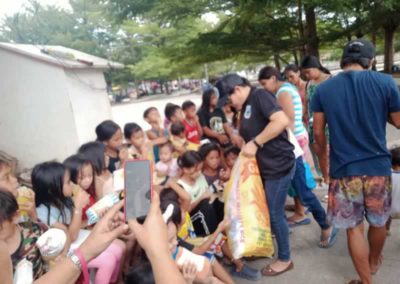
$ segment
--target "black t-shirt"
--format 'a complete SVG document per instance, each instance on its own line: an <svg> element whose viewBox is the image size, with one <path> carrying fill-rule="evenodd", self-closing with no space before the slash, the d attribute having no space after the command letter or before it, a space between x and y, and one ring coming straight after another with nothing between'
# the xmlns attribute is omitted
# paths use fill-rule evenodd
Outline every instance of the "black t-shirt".
<svg viewBox="0 0 400 284"><path fill-rule="evenodd" d="M226 117L224 113L221 109L216 109L212 112L210 112L205 109L200 109L198 112L199 120L202 127L207 127L211 129L213 131L220 134L226 134L224 129L223 127L224 123L228 123ZM203 137L210 138L205 135Z"/></svg>
<svg viewBox="0 0 400 284"><path fill-rule="evenodd" d="M276 112L282 110L278 104L274 95L262 89L252 89L250 94L242 109L240 128L240 134L247 143L263 131L270 121L269 117ZM289 142L288 138L287 131L284 131L276 137L265 144L262 148L257 151L256 157L262 178L265 179L278 179L288 174L293 167L295 159L293 151L295 147Z"/></svg>
<svg viewBox="0 0 400 284"><path fill-rule="evenodd" d="M109 155L109 163L108 170L112 173L119 168L120 162L119 157L110 157Z"/></svg>

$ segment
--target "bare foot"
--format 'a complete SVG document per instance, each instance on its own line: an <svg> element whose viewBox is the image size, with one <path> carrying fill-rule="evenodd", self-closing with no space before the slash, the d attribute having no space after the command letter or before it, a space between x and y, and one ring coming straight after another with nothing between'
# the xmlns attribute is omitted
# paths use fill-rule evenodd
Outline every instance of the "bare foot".
<svg viewBox="0 0 400 284"><path fill-rule="evenodd" d="M370 261L370 270L372 275L375 275L377 273L381 266L383 262L383 254L381 254L378 259L377 264L372 264Z"/></svg>

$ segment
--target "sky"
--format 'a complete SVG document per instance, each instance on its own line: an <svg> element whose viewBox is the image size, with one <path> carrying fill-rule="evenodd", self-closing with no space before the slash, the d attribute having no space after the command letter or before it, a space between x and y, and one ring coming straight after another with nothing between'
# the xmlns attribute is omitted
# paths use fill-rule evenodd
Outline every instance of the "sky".
<svg viewBox="0 0 400 284"><path fill-rule="evenodd" d="M29 1L27 0L0 0L0 19L7 15L11 15L21 10ZM38 0L39 3L45 5L54 5L58 6L62 8L69 8L69 0Z"/></svg>

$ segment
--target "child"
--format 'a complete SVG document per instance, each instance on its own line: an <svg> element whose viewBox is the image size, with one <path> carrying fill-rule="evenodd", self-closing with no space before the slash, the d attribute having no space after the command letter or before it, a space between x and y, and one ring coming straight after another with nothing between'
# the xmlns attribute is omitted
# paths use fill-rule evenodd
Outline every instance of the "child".
<svg viewBox="0 0 400 284"><path fill-rule="evenodd" d="M178 158L178 164L182 172L182 175L178 182L191 196L191 204L189 210L193 223L196 235L201 236L208 235L216 230L219 222L223 220L218 220L216 212L212 204L216 197L211 192L204 176L201 172L202 161L200 155L194 151L188 151ZM203 221L197 217L202 216Z"/></svg>
<svg viewBox="0 0 400 284"><path fill-rule="evenodd" d="M51 226L52 225L58 223L68 226L68 230L72 241L77 240L82 224L82 219L83 209L89 204L89 195L83 190L78 191L72 198L73 189L70 179L70 173L62 164L55 162L46 162L35 166L32 172L32 183L36 196L37 210L39 219ZM88 263L88 268L97 268L95 280L95 284L103 284L116 282L119 275L120 262L122 257L123 251L119 245L112 243L105 251Z"/></svg>
<svg viewBox="0 0 400 284"><path fill-rule="evenodd" d="M195 151L198 149L199 145L188 141L186 138L185 133L185 127L183 123L181 122L176 122L171 125L170 129L171 135L170 140L177 153L178 156L184 153L189 150L191 150Z"/></svg>
<svg viewBox="0 0 400 284"><path fill-rule="evenodd" d="M167 142L167 143L160 145L160 161L156 163L155 170L156 168L157 177L165 179L167 177L171 177L173 178L178 177L179 169L176 158L173 158L173 152L174 148L170 142Z"/></svg>
<svg viewBox="0 0 400 284"><path fill-rule="evenodd" d="M82 217L82 221L87 221L86 211L98 200L97 196L103 194L100 192L96 193L95 186L94 178L93 173L94 175L93 167L89 160L85 158L82 154L79 154L68 157L64 162L64 165L70 173L70 178L73 183L78 186L77 190L83 190L89 194L89 200L88 205L83 208ZM76 190L73 195L78 194ZM82 226L85 227L85 225Z"/></svg>
<svg viewBox="0 0 400 284"><path fill-rule="evenodd" d="M16 177L12 174L10 165L6 162L0 159L0 188L8 191L12 193L17 200L20 214L20 221L24 222L30 219L36 222L37 218L35 200L35 196L33 191L26 187L20 187Z"/></svg>
<svg viewBox="0 0 400 284"><path fill-rule="evenodd" d="M168 140L168 129L163 129L161 126L161 117L159 112L156 107L151 107L147 109L146 109L143 115L143 117L147 123L151 126L151 129L147 131L146 132L147 137L153 142L154 161L157 162L159 161L159 145L166 143Z"/></svg>
<svg viewBox="0 0 400 284"><path fill-rule="evenodd" d="M227 166L231 171L236 161L239 156L241 150L237 147L233 146L228 148L227 147L224 151L224 155L226 167Z"/></svg>
<svg viewBox="0 0 400 284"><path fill-rule="evenodd" d="M238 134L238 114L236 110L236 109L233 108L231 103L227 102L223 107L222 109L226 117L228 125L232 130L234 134Z"/></svg>
<svg viewBox="0 0 400 284"><path fill-rule="evenodd" d="M185 127L185 135L188 141L189 141L196 144L200 144L200 141L203 134L202 128L200 124L199 119L196 113L196 105L191 101L185 101L182 105L182 109L185 115L185 120L184 118L183 123Z"/></svg>
<svg viewBox="0 0 400 284"><path fill-rule="evenodd" d="M387 235L390 235L390 229L391 225L392 217L397 217L400 213L400 204L397 202L400 202L400 147L397 147L391 150L392 160L392 211L392 215L388 220L386 224L387 231Z"/></svg>
<svg viewBox="0 0 400 284"><path fill-rule="evenodd" d="M144 132L138 124L134 123L127 123L124 127L124 135L126 140L130 145L128 151L131 156L136 159L148 159L152 161L154 160L153 153L153 146L151 141L147 140Z"/></svg>
<svg viewBox="0 0 400 284"><path fill-rule="evenodd" d="M48 228L44 224L33 222L18 223L19 218L20 220L17 201L11 192L1 187L0 192L0 241L4 241L10 254L13 268L13 272L15 272L15 268L20 261L24 259L32 263L33 275L33 280L37 279L45 273L45 263L41 256L40 252L37 246L35 245L38 239Z"/></svg>
<svg viewBox="0 0 400 284"><path fill-rule="evenodd" d="M207 181L208 185L212 184L219 178L219 174L221 169L221 153L220 149L218 145L214 143L206 143L201 146L199 150L199 153L203 161L203 167L202 172Z"/></svg>
<svg viewBox="0 0 400 284"><path fill-rule="evenodd" d="M169 103L168 103L165 108L164 112L166 120L166 122L164 126L165 128L169 128L169 126L173 123L177 122L181 122L184 120L184 116L181 107L175 104Z"/></svg>
<svg viewBox="0 0 400 284"><path fill-rule="evenodd" d="M109 157L105 153L105 144L98 142L90 142L83 145L79 148L78 152L83 155L86 160L90 161L91 165L93 166L96 195L97 199L101 199L106 194L114 191L113 184L113 179L111 174L109 170L108 171Z"/></svg>
<svg viewBox="0 0 400 284"><path fill-rule="evenodd" d="M120 149L123 143L122 138L123 138L121 128L115 122L110 120L106 120L101 123L97 126L95 130L97 137L97 141L104 143L106 147L106 153L109 158L108 170L112 173L116 170L120 168Z"/></svg>

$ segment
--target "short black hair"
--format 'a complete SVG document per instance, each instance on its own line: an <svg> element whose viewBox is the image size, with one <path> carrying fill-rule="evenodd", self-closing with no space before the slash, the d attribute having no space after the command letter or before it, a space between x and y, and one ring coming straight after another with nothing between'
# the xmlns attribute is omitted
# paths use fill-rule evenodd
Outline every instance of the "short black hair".
<svg viewBox="0 0 400 284"><path fill-rule="evenodd" d="M392 164L393 168L395 166L400 166L400 145L399 147L395 147L395 148L391 150L392 160Z"/></svg>
<svg viewBox="0 0 400 284"><path fill-rule="evenodd" d="M278 81L284 81L282 74L279 71L279 70L274 67L270 66L265 66L259 71L258 78L259 81L265 79L269 79L273 76L275 76Z"/></svg>
<svg viewBox="0 0 400 284"><path fill-rule="evenodd" d="M176 136L180 135L185 132L185 127L183 123L181 122L175 122L177 123L173 123L170 128L171 132L171 134Z"/></svg>
<svg viewBox="0 0 400 284"><path fill-rule="evenodd" d="M169 120L171 120L172 116L174 116L177 110L181 109L181 107L175 104L169 103L168 103L165 108L165 117Z"/></svg>
<svg viewBox="0 0 400 284"><path fill-rule="evenodd" d="M144 130L136 123L126 123L124 127L124 135L127 140L129 140L133 134Z"/></svg>
<svg viewBox="0 0 400 284"><path fill-rule="evenodd" d="M7 189L0 188L0 224L1 224L6 221L11 221L15 214L18 210L18 204L16 199L13 194L6 190Z"/></svg>
<svg viewBox="0 0 400 284"><path fill-rule="evenodd" d="M198 165L198 164L202 162L202 161L201 157L199 153L195 151L187 151L178 158L178 165L181 169L184 168L191 168Z"/></svg>
<svg viewBox="0 0 400 284"><path fill-rule="evenodd" d="M118 124L111 120L106 120L96 126L95 130L97 137L97 141L104 142L105 142L111 139L114 134L120 129L120 126Z"/></svg>
<svg viewBox="0 0 400 284"><path fill-rule="evenodd" d="M224 156L225 158L230 154L232 153L238 156L239 155L241 150L236 146L231 146L224 149Z"/></svg>
<svg viewBox="0 0 400 284"><path fill-rule="evenodd" d="M183 102L182 106L182 110L184 111L190 108L191 107L196 106L195 103L189 100L188 100L184 102Z"/></svg>
<svg viewBox="0 0 400 284"><path fill-rule="evenodd" d="M219 145L215 143L211 142L210 143L206 143L202 145L201 146L198 151L203 161L205 160L209 153L213 151L217 151L219 154L220 152L221 151Z"/></svg>
<svg viewBox="0 0 400 284"><path fill-rule="evenodd" d="M170 222L174 223L178 228L182 222L182 214L178 196L174 190L170 188L165 188L160 194L160 208L162 213L164 213L168 207L169 205L173 205L173 210L172 214L168 220L167 219L167 223Z"/></svg>
<svg viewBox="0 0 400 284"><path fill-rule="evenodd" d="M285 73L291 71L296 73L300 71L300 69L298 65L296 64L289 64L285 67L284 72Z"/></svg>
<svg viewBox="0 0 400 284"><path fill-rule="evenodd" d="M90 161L93 167L94 171L97 175L101 175L104 169L105 170L106 169L105 156L105 146L103 143L99 142L89 142L85 144L84 144L79 148L78 153L80 153L84 155L84 157Z"/></svg>
<svg viewBox="0 0 400 284"><path fill-rule="evenodd" d="M143 114L143 118L145 119L149 116L150 112L156 110L156 111L159 110L155 107L150 107L146 109Z"/></svg>
<svg viewBox="0 0 400 284"><path fill-rule="evenodd" d="M130 269L126 276L125 284L155 284L155 281L153 271L151 265L149 261L143 261L145 262L141 262L137 265Z"/></svg>
<svg viewBox="0 0 400 284"><path fill-rule="evenodd" d="M347 66L349 65L356 64L360 65L362 68L366 70L369 69L371 62L374 59L365 58L347 57L343 58L342 58L340 62L340 67L343 69Z"/></svg>

